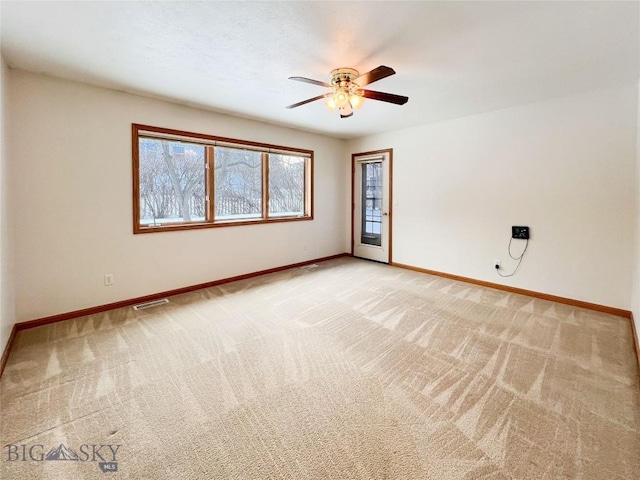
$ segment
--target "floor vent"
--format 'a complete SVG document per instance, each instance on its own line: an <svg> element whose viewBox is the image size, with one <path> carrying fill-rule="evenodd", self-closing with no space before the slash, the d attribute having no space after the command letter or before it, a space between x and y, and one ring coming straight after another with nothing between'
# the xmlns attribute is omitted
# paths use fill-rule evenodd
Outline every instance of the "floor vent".
<svg viewBox="0 0 640 480"><path fill-rule="evenodd" d="M158 306L169 303L169 299L165 298L164 299L156 300L143 303L133 306L134 311L135 310L142 310Z"/></svg>
<svg viewBox="0 0 640 480"><path fill-rule="evenodd" d="M299 268L301 269L314 269L318 267L318 265L316 264L309 264L311 265L306 265Z"/></svg>

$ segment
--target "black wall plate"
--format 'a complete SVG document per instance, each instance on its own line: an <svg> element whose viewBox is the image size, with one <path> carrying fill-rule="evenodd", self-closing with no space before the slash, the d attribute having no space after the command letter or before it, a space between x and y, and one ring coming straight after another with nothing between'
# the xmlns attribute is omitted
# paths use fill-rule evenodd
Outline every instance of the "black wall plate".
<svg viewBox="0 0 640 480"><path fill-rule="evenodd" d="M527 226L512 226L512 238L517 239L529 239L530 237L529 227Z"/></svg>

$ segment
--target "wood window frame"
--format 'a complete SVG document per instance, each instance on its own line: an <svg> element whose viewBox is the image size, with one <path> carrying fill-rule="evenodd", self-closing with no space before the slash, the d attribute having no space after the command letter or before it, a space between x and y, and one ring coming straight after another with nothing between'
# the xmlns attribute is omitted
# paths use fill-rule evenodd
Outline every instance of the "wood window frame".
<svg viewBox="0 0 640 480"><path fill-rule="evenodd" d="M132 128L133 219L133 234L161 232L261 224L314 220L314 152L310 150L236 139L133 123ZM170 140L180 139L203 145L205 149L205 162L204 166L205 182L205 220L197 222L163 224L159 225L140 225L140 190L139 141L140 137ZM214 155L214 148L218 143L228 147L247 148L261 152L262 213L260 218L230 220L215 220ZM269 153L297 156L305 157L304 180L304 214L300 216L287 216L269 217Z"/></svg>

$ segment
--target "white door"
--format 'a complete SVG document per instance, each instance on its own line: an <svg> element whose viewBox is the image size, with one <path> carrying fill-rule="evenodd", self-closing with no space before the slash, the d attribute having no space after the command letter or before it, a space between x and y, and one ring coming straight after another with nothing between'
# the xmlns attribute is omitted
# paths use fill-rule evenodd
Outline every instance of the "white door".
<svg viewBox="0 0 640 480"><path fill-rule="evenodd" d="M353 156L353 255L359 257L385 263L390 263L390 199L390 182L391 160L390 150L367 154L357 154Z"/></svg>

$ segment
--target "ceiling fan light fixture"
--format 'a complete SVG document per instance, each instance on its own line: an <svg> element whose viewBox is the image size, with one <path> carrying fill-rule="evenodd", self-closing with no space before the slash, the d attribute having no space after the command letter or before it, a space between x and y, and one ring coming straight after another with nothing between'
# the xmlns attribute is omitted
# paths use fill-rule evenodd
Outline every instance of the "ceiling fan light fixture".
<svg viewBox="0 0 640 480"><path fill-rule="evenodd" d="M354 109L360 109L362 106L364 102L364 97L357 94L355 94L350 97L350 103Z"/></svg>
<svg viewBox="0 0 640 480"><path fill-rule="evenodd" d="M345 107L339 107L339 111L341 118L345 118L349 117L353 115L353 109L350 103L348 101Z"/></svg>
<svg viewBox="0 0 640 480"><path fill-rule="evenodd" d="M336 106L342 108L346 107L349 103L350 98L347 92L343 90L337 90L333 97Z"/></svg>
<svg viewBox="0 0 640 480"><path fill-rule="evenodd" d="M332 111L336 108L336 104L333 98L333 96L328 96L325 100L325 106L331 111Z"/></svg>

